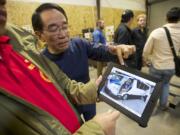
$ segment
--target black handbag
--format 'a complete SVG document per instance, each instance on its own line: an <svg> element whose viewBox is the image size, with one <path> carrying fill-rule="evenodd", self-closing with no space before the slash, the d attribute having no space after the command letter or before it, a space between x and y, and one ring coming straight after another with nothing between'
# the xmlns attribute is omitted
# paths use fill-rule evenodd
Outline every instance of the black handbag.
<svg viewBox="0 0 180 135"><path fill-rule="evenodd" d="M177 56L175 51L174 47L170 34L169 29L168 31L167 27L164 27L164 28L166 32L166 33L169 43L171 49L174 57L175 67L175 75L179 77L180 77L180 56Z"/></svg>

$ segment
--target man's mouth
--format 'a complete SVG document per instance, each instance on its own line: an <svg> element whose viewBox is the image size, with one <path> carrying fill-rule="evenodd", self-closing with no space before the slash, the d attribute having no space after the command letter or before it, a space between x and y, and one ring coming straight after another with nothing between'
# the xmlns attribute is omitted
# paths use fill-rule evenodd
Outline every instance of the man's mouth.
<svg viewBox="0 0 180 135"><path fill-rule="evenodd" d="M66 42L62 43L59 43L58 45L63 48L64 47L68 45L68 43Z"/></svg>
<svg viewBox="0 0 180 135"><path fill-rule="evenodd" d="M58 45L62 46L63 47L67 45L69 41L66 41L58 43Z"/></svg>

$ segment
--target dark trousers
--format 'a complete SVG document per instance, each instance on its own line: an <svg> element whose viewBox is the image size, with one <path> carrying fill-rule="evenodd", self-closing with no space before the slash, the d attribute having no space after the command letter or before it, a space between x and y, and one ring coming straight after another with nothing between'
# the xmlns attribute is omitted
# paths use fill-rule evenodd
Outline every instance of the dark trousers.
<svg viewBox="0 0 180 135"><path fill-rule="evenodd" d="M82 105L76 106L77 109L79 113L83 115L84 120L87 121L93 118L96 114L96 105L94 104L90 104L86 105Z"/></svg>
<svg viewBox="0 0 180 135"><path fill-rule="evenodd" d="M104 66L106 66L106 62L99 62L98 60L97 65L97 76L98 78L101 74L102 76Z"/></svg>
<svg viewBox="0 0 180 135"><path fill-rule="evenodd" d="M141 70L142 66L142 53L137 53L136 56L136 69Z"/></svg>
<svg viewBox="0 0 180 135"><path fill-rule="evenodd" d="M136 66L136 56L135 55L131 55L129 58L124 60L126 66L131 67L129 68L134 68L135 70Z"/></svg>

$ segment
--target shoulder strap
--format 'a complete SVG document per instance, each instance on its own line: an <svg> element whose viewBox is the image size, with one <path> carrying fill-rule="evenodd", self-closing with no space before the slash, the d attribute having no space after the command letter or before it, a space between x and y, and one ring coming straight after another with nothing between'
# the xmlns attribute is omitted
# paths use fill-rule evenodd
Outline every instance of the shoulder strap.
<svg viewBox="0 0 180 135"><path fill-rule="evenodd" d="M163 27L165 30L169 43L170 47L175 58L177 57L174 47L170 34L169 29L168 31L167 27Z"/></svg>

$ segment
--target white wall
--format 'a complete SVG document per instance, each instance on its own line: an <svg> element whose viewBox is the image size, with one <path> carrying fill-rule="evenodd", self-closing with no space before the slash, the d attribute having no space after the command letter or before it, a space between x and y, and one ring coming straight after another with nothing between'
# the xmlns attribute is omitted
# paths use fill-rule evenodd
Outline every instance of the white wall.
<svg viewBox="0 0 180 135"><path fill-rule="evenodd" d="M150 5L150 11L149 26L150 32L154 29L160 27L164 24L166 23L166 14L169 9L176 6L180 6L180 0L170 0L162 2L155 4L154 3L151 7Z"/></svg>
<svg viewBox="0 0 180 135"><path fill-rule="evenodd" d="M145 11L145 0L101 0L102 7L110 7L122 9L126 9L139 10Z"/></svg>
<svg viewBox="0 0 180 135"><path fill-rule="evenodd" d="M109 7L114 8L125 9L140 10L145 11L145 0L101 0L101 6L104 7ZM67 4L80 5L91 6L95 6L96 4L96 0L8 0L11 1L15 1L32 2L49 2L60 3Z"/></svg>

